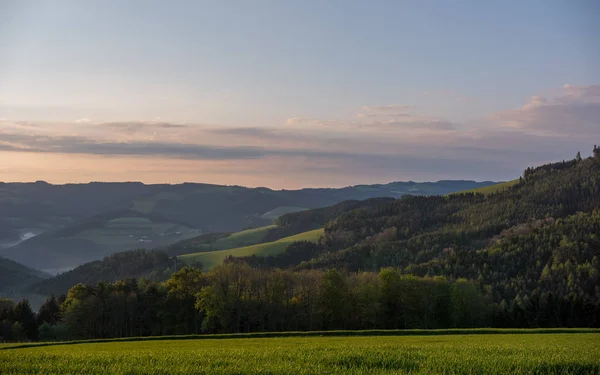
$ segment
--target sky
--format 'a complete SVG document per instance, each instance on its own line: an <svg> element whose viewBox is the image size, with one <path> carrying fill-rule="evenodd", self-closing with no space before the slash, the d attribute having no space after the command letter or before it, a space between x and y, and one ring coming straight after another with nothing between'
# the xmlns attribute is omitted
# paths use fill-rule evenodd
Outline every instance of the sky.
<svg viewBox="0 0 600 375"><path fill-rule="evenodd" d="M594 144L600 143L600 2L594 0L462 1L308 1L182 1L0 0L0 181L46 181L54 183L101 181L142 181L148 183L200 182L277 188L332 187L395 181L435 181L443 179L508 180L518 177L526 167L574 157L578 151L590 156Z"/></svg>

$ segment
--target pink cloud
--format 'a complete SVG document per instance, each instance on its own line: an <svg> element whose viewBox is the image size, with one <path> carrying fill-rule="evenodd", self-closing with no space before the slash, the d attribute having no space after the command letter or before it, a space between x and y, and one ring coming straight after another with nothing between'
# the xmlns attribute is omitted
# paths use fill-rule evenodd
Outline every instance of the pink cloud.
<svg viewBox="0 0 600 375"><path fill-rule="evenodd" d="M564 85L559 95L554 97L534 96L520 108L498 112L488 116L490 120L499 122L509 127L519 129L557 135L581 134L600 135L600 85L582 86Z"/></svg>

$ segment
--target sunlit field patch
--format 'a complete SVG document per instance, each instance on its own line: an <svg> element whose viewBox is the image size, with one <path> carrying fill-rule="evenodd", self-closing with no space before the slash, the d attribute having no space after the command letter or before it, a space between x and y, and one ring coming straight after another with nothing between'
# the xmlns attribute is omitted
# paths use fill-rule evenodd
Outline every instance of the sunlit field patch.
<svg viewBox="0 0 600 375"><path fill-rule="evenodd" d="M0 374L180 374L184 373L205 374L595 374L600 373L600 333L564 333L560 334L527 334L400 336L366 336L243 338L184 340L100 342L18 348L0 347Z"/></svg>

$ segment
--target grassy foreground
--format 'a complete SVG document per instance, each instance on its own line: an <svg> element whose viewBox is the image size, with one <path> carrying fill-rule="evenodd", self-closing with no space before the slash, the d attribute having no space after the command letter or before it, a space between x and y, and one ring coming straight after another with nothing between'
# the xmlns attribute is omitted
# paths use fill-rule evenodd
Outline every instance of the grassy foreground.
<svg viewBox="0 0 600 375"><path fill-rule="evenodd" d="M21 348L0 348L0 373L5 374L179 374L183 373L206 374L598 374L600 370L600 333L545 333L541 334L497 334L409 336L358 336L243 338L186 340L101 342Z"/></svg>
<svg viewBox="0 0 600 375"><path fill-rule="evenodd" d="M195 253L179 256L185 262L192 263L198 261L202 263L204 270L208 270L220 263L229 255L236 256L246 256L255 255L266 256L276 254L284 251L289 244L296 241L311 241L316 242L323 234L323 228L311 231L305 232L295 235L283 238L273 242L263 243L255 245L236 248L218 251Z"/></svg>

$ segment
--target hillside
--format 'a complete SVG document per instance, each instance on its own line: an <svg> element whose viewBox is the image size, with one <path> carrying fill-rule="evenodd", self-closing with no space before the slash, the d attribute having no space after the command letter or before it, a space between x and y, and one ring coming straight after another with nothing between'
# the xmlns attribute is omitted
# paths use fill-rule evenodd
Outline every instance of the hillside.
<svg viewBox="0 0 600 375"><path fill-rule="evenodd" d="M553 303L558 310L570 305L577 309L597 309L600 293L600 243L597 235L600 231L600 161L589 158L584 160L550 164L526 170L522 180L488 195L471 193L454 194L444 197L405 197L390 203L345 213L326 225L322 243L326 248L308 263L296 264L295 269L313 268L376 271L386 267L394 267L412 275L471 279L490 289L490 297L496 303L503 320L518 319L511 316L531 304L531 308L540 309L540 304ZM562 319L577 319L565 312ZM584 320L572 324L587 324ZM260 260L254 259L253 264L260 264Z"/></svg>
<svg viewBox="0 0 600 375"><path fill-rule="evenodd" d="M143 214L130 210L113 210L79 221L75 224L41 234L17 245L4 250L2 255L31 267L44 270L50 273L60 273L92 260L100 259L117 251L130 250L142 247L149 248L165 245L191 237L195 236L200 232L183 224L171 220L159 214Z"/></svg>
<svg viewBox="0 0 600 375"><path fill-rule="evenodd" d="M296 207L282 206L284 207L279 207L268 212L262 215L261 217L270 220L276 220L283 215L302 211L307 210L304 208Z"/></svg>
<svg viewBox="0 0 600 375"><path fill-rule="evenodd" d="M267 226L245 230L228 234L229 233L211 233L202 235L187 239L159 249L173 256L195 253L206 252L230 249L238 247L242 247L261 243L269 231L277 227L275 224Z"/></svg>
<svg viewBox="0 0 600 375"><path fill-rule="evenodd" d="M143 278L155 281L166 280L173 272L175 264L171 258L164 253L155 251L137 250L116 253L99 260L83 264L70 271L58 275L31 285L29 289L32 292L49 296L64 294L74 285L79 284L95 285L101 282L113 282L124 279Z"/></svg>
<svg viewBox="0 0 600 375"><path fill-rule="evenodd" d="M551 217L555 219L567 217L581 211L590 213L600 207L599 163L590 158L577 163L573 161L548 165L527 171L522 182L497 193L488 195L468 193L451 195L446 197L406 197L389 204L379 206L369 211L355 211L341 215L325 227L325 240L329 247L344 250L330 260L323 259L321 263L341 262L352 267L406 266L427 261L441 255L441 251L448 248L483 248L488 245L492 238L513 227L533 221ZM377 249L373 254L368 251L376 245ZM364 258L364 253L370 253L369 258ZM401 253L402 257L394 256Z"/></svg>
<svg viewBox="0 0 600 375"><path fill-rule="evenodd" d="M342 202L332 206L307 210L296 211L281 215L273 225L250 229L232 233L209 233L178 242L159 249L173 256L212 251L230 249L274 241L323 227L329 221L346 212L361 208L367 208L379 204L393 202L395 198L373 198L360 201L352 200Z"/></svg>
<svg viewBox="0 0 600 375"><path fill-rule="evenodd" d="M460 193L480 193L486 195L500 192L509 188L519 183L519 179L508 181L487 186L474 189L471 189L459 192Z"/></svg>
<svg viewBox="0 0 600 375"><path fill-rule="evenodd" d="M48 275L36 270L27 267L8 259L0 257L0 297L10 295L19 292L26 287L49 277Z"/></svg>
<svg viewBox="0 0 600 375"><path fill-rule="evenodd" d="M160 216L163 223L174 223L203 233L220 232L231 233L247 228L270 225L280 215L298 210L328 206L350 199L360 200L381 196L399 197L405 194L443 194L490 185L491 182L457 181L441 181L434 183L398 182L380 185L364 185L335 189L274 190L264 188L251 188L192 183L148 185L140 183L99 183L54 185L39 181L35 183L0 183L0 255L24 262L31 266L39 267L28 259L39 259L39 245L32 239L41 234L45 234L44 242L59 242L58 246L91 250L96 255L79 258L70 256L61 261L56 253L47 257L57 264L44 268L68 268L90 259L97 259L109 252L133 248L128 238L110 235L104 236L102 223L96 227L88 225L98 217L111 212L125 211L134 212L122 217L137 217ZM73 232L82 226L87 226L90 232L65 238L59 231L63 229ZM110 244L98 244L99 237L110 238ZM17 251L4 251L16 245L22 245ZM170 243L177 242L182 238L171 238ZM27 254L22 257L13 258L13 254Z"/></svg>
<svg viewBox="0 0 600 375"><path fill-rule="evenodd" d="M209 270L218 264L222 263L227 257L241 257L254 255L259 256L267 256L283 252L290 244L300 241L304 241L317 242L323 234L323 229L314 230L282 238L276 241L263 243L255 245L224 250L183 255L179 257L183 262L190 264L197 263L201 263L204 270Z"/></svg>

